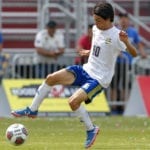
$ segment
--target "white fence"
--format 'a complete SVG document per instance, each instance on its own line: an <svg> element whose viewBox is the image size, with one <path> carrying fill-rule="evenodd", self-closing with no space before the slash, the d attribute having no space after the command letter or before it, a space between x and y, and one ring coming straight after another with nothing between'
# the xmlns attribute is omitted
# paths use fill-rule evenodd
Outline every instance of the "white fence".
<svg viewBox="0 0 150 150"><path fill-rule="evenodd" d="M112 109L115 108L119 106L123 107L125 106L127 101L130 94L130 91L132 87L132 84L136 75L150 75L150 56L146 59L141 59L143 58L138 57L132 61L132 64L129 63L128 57L123 59L123 61L116 64L115 75L111 84L109 88L105 91L108 102ZM29 79L36 78L45 78L48 74L70 65L74 65L75 63L75 57L74 53L73 53L69 55L65 55L59 58L56 63L51 64L45 63L47 64L35 64L34 58L36 57L32 54L18 54L14 56L10 65L9 71L10 75L9 77L14 78L12 79L25 78L31 78Z"/></svg>

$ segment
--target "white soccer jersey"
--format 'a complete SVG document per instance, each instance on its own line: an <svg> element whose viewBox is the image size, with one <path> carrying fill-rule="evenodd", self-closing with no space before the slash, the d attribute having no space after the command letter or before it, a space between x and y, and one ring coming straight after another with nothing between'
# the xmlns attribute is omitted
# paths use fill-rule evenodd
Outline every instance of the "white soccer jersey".
<svg viewBox="0 0 150 150"><path fill-rule="evenodd" d="M57 51L59 47L60 48L64 48L65 46L64 42L64 38L63 34L59 33L61 32L56 32L53 37L49 36L48 31L45 29L41 31L36 35L35 39L34 44L35 47L39 47L44 49L48 51ZM56 60L51 58L50 58L42 56L42 55L37 54L37 57L36 55L38 62L52 62Z"/></svg>
<svg viewBox="0 0 150 150"><path fill-rule="evenodd" d="M93 78L99 81L100 84L105 88L107 88L109 85L111 81L114 74L115 63L118 55L119 55L120 51L125 50L126 48L125 44L121 41L120 42L119 33L121 31L114 26L111 28L107 30L100 30L95 26L93 26L93 34L92 45L90 55L87 64L84 64L83 67L86 72Z"/></svg>

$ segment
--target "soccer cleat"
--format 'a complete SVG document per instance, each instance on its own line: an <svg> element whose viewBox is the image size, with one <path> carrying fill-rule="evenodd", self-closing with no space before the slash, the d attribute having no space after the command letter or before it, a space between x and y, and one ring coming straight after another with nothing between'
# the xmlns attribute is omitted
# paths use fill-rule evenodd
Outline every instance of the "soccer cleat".
<svg viewBox="0 0 150 150"><path fill-rule="evenodd" d="M91 147L95 140L98 134L100 129L99 128L98 126L94 126L94 129L89 131L87 131L87 138L85 143L85 147L86 149L90 147Z"/></svg>
<svg viewBox="0 0 150 150"><path fill-rule="evenodd" d="M28 107L25 108L25 109L13 111L10 113L15 117L21 117L26 116L31 118L35 118L37 116L38 112L39 111L30 111L32 110Z"/></svg>

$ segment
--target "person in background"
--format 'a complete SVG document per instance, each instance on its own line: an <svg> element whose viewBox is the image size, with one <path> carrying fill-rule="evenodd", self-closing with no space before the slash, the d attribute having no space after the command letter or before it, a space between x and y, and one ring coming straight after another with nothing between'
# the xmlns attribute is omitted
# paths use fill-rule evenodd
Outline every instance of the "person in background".
<svg viewBox="0 0 150 150"><path fill-rule="evenodd" d="M87 34L82 35L79 39L77 45L77 52L79 53L80 57L76 57L75 60L75 64L80 64L82 65L87 62L88 57L84 56L84 54L86 50L90 50L91 49L92 37L92 30L93 24L89 24L88 27L88 29Z"/></svg>
<svg viewBox="0 0 150 150"><path fill-rule="evenodd" d="M49 21L46 26L46 29L42 30L36 35L34 45L36 49L36 63L38 64L36 68L36 75L37 73L39 78L44 77L49 73L54 71L54 65L57 61L58 57L60 57L64 52L65 45L64 42L64 37L61 33L56 31L57 29L57 25L55 21Z"/></svg>
<svg viewBox="0 0 150 150"><path fill-rule="evenodd" d="M126 51L122 51L118 57L116 64L116 69L115 74L112 81L111 86L111 100L114 101L119 100L123 100L123 101L127 100L130 92L131 86L131 79L129 75L130 70L131 72L131 68L133 57ZM128 36L131 43L138 49L139 53L142 58L146 58L147 56L146 51L145 53L144 47L141 41L140 36L136 29L132 26L130 24L130 20L127 13L119 13L119 23L118 28L126 32ZM124 109L123 107L112 106L112 112L122 114Z"/></svg>

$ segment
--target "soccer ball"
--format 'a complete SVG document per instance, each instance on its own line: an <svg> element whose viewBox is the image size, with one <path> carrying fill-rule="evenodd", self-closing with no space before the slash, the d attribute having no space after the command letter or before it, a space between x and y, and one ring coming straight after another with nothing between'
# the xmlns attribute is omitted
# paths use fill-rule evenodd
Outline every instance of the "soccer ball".
<svg viewBox="0 0 150 150"><path fill-rule="evenodd" d="M6 133L6 137L10 143L17 146L22 144L26 141L28 133L27 130L24 125L17 123L11 125L7 128Z"/></svg>

